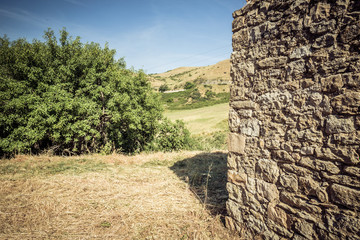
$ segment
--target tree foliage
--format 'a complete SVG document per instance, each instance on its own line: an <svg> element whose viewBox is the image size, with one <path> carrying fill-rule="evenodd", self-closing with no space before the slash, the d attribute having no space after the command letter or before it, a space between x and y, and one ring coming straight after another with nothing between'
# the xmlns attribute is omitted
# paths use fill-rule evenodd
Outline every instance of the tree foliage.
<svg viewBox="0 0 360 240"><path fill-rule="evenodd" d="M50 28L45 33L43 42L35 40L31 44L24 39L11 41L5 36L0 39L0 155L15 153L35 153L46 149L50 149L57 153L77 154L87 152L108 152L118 149L127 152L132 152L142 150L148 142L152 141L156 133L162 112L157 95L152 91L144 73L127 70L124 59L115 60L115 50L109 49L107 45L103 48L97 43L81 43L80 38L69 37L65 29L61 30L59 40Z"/></svg>

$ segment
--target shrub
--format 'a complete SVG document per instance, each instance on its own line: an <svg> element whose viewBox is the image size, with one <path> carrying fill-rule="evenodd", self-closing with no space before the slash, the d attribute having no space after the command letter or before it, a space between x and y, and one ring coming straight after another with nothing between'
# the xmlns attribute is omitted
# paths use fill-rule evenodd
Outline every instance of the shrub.
<svg viewBox="0 0 360 240"><path fill-rule="evenodd" d="M77 154L87 152L100 152L109 153L116 148L126 152L140 151L154 138L162 115L162 110L157 95L153 92L145 74L141 71L136 72L125 69L126 65L124 59L114 60L115 50L109 49L107 45L102 49L98 43L81 43L79 37L72 39L65 30L60 31L60 39L57 40L53 31L49 29L45 34L45 42L34 40L31 44L22 38L12 42L5 36L0 39L0 154L40 152L45 149L51 149L56 153Z"/></svg>
<svg viewBox="0 0 360 240"><path fill-rule="evenodd" d="M162 92L164 92L170 90L169 86L167 84L163 84L159 87L159 91Z"/></svg>
<svg viewBox="0 0 360 240"><path fill-rule="evenodd" d="M186 82L184 86L184 89L191 89L195 87L196 85L194 83L190 82Z"/></svg>
<svg viewBox="0 0 360 240"><path fill-rule="evenodd" d="M163 120L158 127L158 130L156 136L153 141L148 144L147 150L152 151L168 151L186 149L190 149L192 145L192 138L190 137L190 133L185 126L184 122L177 119L175 123L167 119L163 119Z"/></svg>

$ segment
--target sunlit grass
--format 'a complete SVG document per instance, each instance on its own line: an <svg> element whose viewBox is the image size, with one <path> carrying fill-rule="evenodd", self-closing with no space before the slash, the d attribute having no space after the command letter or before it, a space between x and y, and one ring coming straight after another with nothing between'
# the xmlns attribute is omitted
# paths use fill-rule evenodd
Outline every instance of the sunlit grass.
<svg viewBox="0 0 360 240"><path fill-rule="evenodd" d="M32 156L21 155L9 160L0 160L1 177L0 182L0 239L149 239L239 239L225 228L221 221L227 195L225 188L226 176L226 152L207 153L197 152L180 152L178 153L157 153L128 156L115 154L106 156L100 155L92 155L72 157Z"/></svg>

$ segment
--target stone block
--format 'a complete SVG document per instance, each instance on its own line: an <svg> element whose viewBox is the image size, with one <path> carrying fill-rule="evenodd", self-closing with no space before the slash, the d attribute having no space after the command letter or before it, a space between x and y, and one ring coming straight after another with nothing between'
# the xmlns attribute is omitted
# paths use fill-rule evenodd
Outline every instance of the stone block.
<svg viewBox="0 0 360 240"><path fill-rule="evenodd" d="M233 110L235 109L230 108L229 113L229 127L231 132L238 132L240 121L239 115L238 115L237 111Z"/></svg>
<svg viewBox="0 0 360 240"><path fill-rule="evenodd" d="M289 57L290 57L291 60L300 59L302 58L311 56L311 52L310 47L309 45L305 45L305 46L298 47L294 49L291 53Z"/></svg>
<svg viewBox="0 0 360 240"><path fill-rule="evenodd" d="M282 209L276 206L276 202L272 203L270 203L267 210L267 217L275 223L287 229L289 229L288 218L286 212Z"/></svg>
<svg viewBox="0 0 360 240"><path fill-rule="evenodd" d="M313 34L324 34L330 32L332 32L336 27L336 23L335 19L333 19L329 21L327 20L322 21L318 23L314 23L310 25L310 32Z"/></svg>
<svg viewBox="0 0 360 240"><path fill-rule="evenodd" d="M272 58L266 58L258 62L257 65L261 68L279 68L284 66L287 62L287 57L274 57Z"/></svg>
<svg viewBox="0 0 360 240"><path fill-rule="evenodd" d="M235 152L240 154L244 154L245 150L245 137L241 135L234 133L230 133L229 135L229 139L228 144L229 142L229 149L227 149L231 152Z"/></svg>
<svg viewBox="0 0 360 240"><path fill-rule="evenodd" d="M333 162L325 161L323 161L319 159L312 159L308 157L304 157L299 161L299 165L312 169L316 171L326 171L332 174L336 174L340 173L340 168L336 166Z"/></svg>
<svg viewBox="0 0 360 240"><path fill-rule="evenodd" d="M345 212L330 210L326 210L324 216L325 214L325 219L327 220L327 224L329 227L329 231L335 233L339 231L343 231L346 235L350 236L352 235L357 236L355 235L360 236L360 218L356 216L350 214L346 214Z"/></svg>
<svg viewBox="0 0 360 240"><path fill-rule="evenodd" d="M226 188L229 194L229 199L233 200L231 201L236 201L238 203L242 203L243 201L243 194L240 187L237 185L233 184L229 182L226 184Z"/></svg>
<svg viewBox="0 0 360 240"><path fill-rule="evenodd" d="M296 192L298 189L298 180L296 175L294 174L282 174L279 179L280 186L291 192Z"/></svg>
<svg viewBox="0 0 360 240"><path fill-rule="evenodd" d="M360 179L357 177L349 175L343 175L337 174L339 175L333 175L329 174L326 172L322 172L321 175L321 177L325 180L329 182L336 183L350 187L360 188Z"/></svg>
<svg viewBox="0 0 360 240"><path fill-rule="evenodd" d="M320 184L309 177L300 177L299 180L299 188L302 189L304 194L309 196L313 196L317 197L320 201L321 202L327 202L328 200L328 196L326 190L326 189L320 187Z"/></svg>
<svg viewBox="0 0 360 240"><path fill-rule="evenodd" d="M327 134L347 133L351 133L355 132L354 120L352 117L346 118L339 118L333 115L332 115L328 117L326 123L326 128L325 130Z"/></svg>
<svg viewBox="0 0 360 240"><path fill-rule="evenodd" d="M227 175L227 179L229 183L230 182L236 185L245 184L246 184L247 179L247 175L243 173L236 172L232 170L229 170Z"/></svg>
<svg viewBox="0 0 360 240"><path fill-rule="evenodd" d="M244 119L240 121L239 128L239 132L244 135L255 137L258 137L260 133L260 122L256 119Z"/></svg>
<svg viewBox="0 0 360 240"><path fill-rule="evenodd" d="M281 202L293 207L304 210L311 214L319 214L323 211L322 210L321 208L308 203L299 197L294 194L289 193L285 191L282 191L280 194L280 198Z"/></svg>
<svg viewBox="0 0 360 240"><path fill-rule="evenodd" d="M360 178L360 167L357 167L347 166L344 168L344 172L350 175Z"/></svg>
<svg viewBox="0 0 360 240"><path fill-rule="evenodd" d="M330 47L334 45L336 41L336 36L333 34L326 34L316 39L314 43L312 44L312 48L318 49L319 48L326 48Z"/></svg>
<svg viewBox="0 0 360 240"><path fill-rule="evenodd" d="M339 74L337 75L335 75L324 78L321 79L321 87L323 92L338 92L344 85L344 83L341 75Z"/></svg>
<svg viewBox="0 0 360 240"><path fill-rule="evenodd" d="M276 183L278 179L279 175L279 169L276 162L266 159L261 159L257 162L256 169L256 177L264 180L270 183Z"/></svg>
<svg viewBox="0 0 360 240"><path fill-rule="evenodd" d="M270 202L275 201L273 200L279 199L279 192L275 184L271 184L259 179L258 178L256 182L257 186L257 195L268 200ZM259 201L261 201L260 199Z"/></svg>
<svg viewBox="0 0 360 240"><path fill-rule="evenodd" d="M317 6L316 4L316 9L313 15L313 21L317 22L323 20L323 19L327 19L330 15L331 5L330 3L318 2Z"/></svg>
<svg viewBox="0 0 360 240"><path fill-rule="evenodd" d="M347 91L343 94L341 94L335 97L331 100L331 106L333 107L334 111L338 113L339 114L343 114L343 115L347 114L352 115L356 115L360 114L359 110L360 108L360 92L358 91Z"/></svg>
<svg viewBox="0 0 360 240"><path fill-rule="evenodd" d="M232 45L234 50L238 50L242 48L240 47L246 44L247 46L249 39L248 29L246 28L244 29L242 29L234 33L232 39Z"/></svg>
<svg viewBox="0 0 360 240"><path fill-rule="evenodd" d="M333 202L346 206L350 208L360 207L360 191L347 187L337 184L332 184L330 187L330 198Z"/></svg>
<svg viewBox="0 0 360 240"><path fill-rule="evenodd" d="M232 108L240 110L245 109L257 110L258 109L258 105L255 102L251 101L233 101L229 103Z"/></svg>
<svg viewBox="0 0 360 240"><path fill-rule="evenodd" d="M235 18L232 23L232 31L235 32L244 27L245 25L246 27L245 22L245 18L244 16L240 16L236 18Z"/></svg>

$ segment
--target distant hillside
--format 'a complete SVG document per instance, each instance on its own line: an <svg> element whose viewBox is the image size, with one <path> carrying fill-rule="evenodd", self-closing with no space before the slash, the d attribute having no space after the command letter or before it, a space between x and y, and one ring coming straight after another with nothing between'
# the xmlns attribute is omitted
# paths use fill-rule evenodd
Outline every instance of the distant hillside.
<svg viewBox="0 0 360 240"><path fill-rule="evenodd" d="M230 79L230 60L228 59L217 63L213 65L201 67L182 67L171 70L164 73L154 74L150 75L150 79L153 89L159 89L160 85L167 84L170 90L182 89L187 81L192 82L198 85L225 85L229 83ZM223 92L223 89L218 89Z"/></svg>

